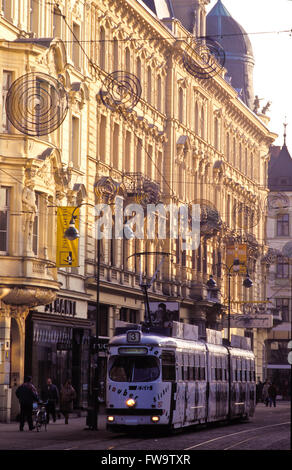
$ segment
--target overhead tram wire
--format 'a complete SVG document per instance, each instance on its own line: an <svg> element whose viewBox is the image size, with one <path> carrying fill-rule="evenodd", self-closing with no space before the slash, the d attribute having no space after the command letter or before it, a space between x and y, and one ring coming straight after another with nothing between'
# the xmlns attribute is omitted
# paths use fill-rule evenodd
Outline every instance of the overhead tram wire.
<svg viewBox="0 0 292 470"><path fill-rule="evenodd" d="M99 68L91 59L81 44L79 39L77 38L69 24L66 18L66 15L61 15L66 25L70 31L77 42L81 50L89 62L90 64L97 73L101 81L102 82L103 82L103 78L100 73ZM167 180L156 164L155 162L145 147L143 143L142 142L143 149L144 147L145 152L154 165L156 169L166 184L169 188L173 196L176 194L169 184ZM135 136L136 138L137 136L135 130L123 112L119 109L118 110L118 111L123 118L131 128ZM55 5L59 10L59 5L55 3Z"/></svg>

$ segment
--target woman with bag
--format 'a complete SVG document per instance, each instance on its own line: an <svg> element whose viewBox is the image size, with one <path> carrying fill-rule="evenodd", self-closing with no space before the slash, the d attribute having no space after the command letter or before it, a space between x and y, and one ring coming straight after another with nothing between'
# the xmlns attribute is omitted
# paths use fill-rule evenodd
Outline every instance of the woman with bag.
<svg viewBox="0 0 292 470"><path fill-rule="evenodd" d="M76 396L76 392L72 385L71 384L71 380L66 380L65 384L61 387L60 400L60 410L64 416L65 418L65 424L68 424L69 413L73 411L73 401L75 400Z"/></svg>

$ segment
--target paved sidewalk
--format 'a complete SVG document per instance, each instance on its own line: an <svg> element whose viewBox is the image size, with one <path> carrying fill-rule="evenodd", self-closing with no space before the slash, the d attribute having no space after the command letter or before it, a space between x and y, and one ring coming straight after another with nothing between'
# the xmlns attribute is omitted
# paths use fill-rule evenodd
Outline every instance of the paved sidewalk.
<svg viewBox="0 0 292 470"><path fill-rule="evenodd" d="M52 431L64 430L72 428L87 429L88 427L86 421L87 416L86 412L82 412L81 416L76 413L71 413L69 416L69 424L65 426L65 421L63 416L59 419L57 418L55 424L51 418L46 428ZM4 423L0 422L0 441L1 439L1 434L6 430L13 431L19 431L19 422L15 421L11 421L10 423ZM103 411L98 416L98 430L106 430L106 417ZM24 426L24 431L29 431L27 421ZM45 432L43 427L40 432Z"/></svg>

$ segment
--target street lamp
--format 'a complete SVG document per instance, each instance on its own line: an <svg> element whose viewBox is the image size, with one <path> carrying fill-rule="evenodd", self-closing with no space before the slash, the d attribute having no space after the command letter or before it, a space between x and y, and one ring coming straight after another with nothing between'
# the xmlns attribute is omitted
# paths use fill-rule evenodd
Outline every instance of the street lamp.
<svg viewBox="0 0 292 470"><path fill-rule="evenodd" d="M96 364L94 378L94 385L93 389L95 393L93 393L94 401L92 421L91 425L89 427L93 430L98 430L99 399L99 366L98 362L99 356L99 327L100 305L100 240L101 239L97 238L97 254L96 277L96 342L94 352L96 355ZM89 205L95 208L95 206L89 203L84 203L79 205L73 210L69 226L64 233L64 237L72 241L80 237L79 231L77 229L75 225L75 221L77 217L74 214L79 207L83 205Z"/></svg>
<svg viewBox="0 0 292 470"><path fill-rule="evenodd" d="M239 272L240 268L240 266L244 263L240 263L239 259L235 258L231 266L227 266L225 263L218 263L218 265L222 265L223 266L227 269L228 273L228 343L230 346L230 337L231 309L231 273L232 269L235 272ZM248 288L252 287L253 283L249 276L249 275L247 270L246 276L243 282L243 287ZM210 275L209 279L206 284L209 288L215 288L216 286L216 281L214 280L212 275Z"/></svg>

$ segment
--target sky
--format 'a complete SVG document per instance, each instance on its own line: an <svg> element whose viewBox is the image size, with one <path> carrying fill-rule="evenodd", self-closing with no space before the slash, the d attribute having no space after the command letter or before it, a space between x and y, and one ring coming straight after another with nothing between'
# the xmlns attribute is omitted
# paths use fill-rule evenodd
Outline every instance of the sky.
<svg viewBox="0 0 292 470"><path fill-rule="evenodd" d="M270 110L266 113L271 119L269 125L269 130L279 135L273 144L283 146L284 121L286 116L287 128L287 136L286 141L289 152L292 156L292 0L222 0L222 2L234 19L249 33L272 32L271 34L249 34L253 50L255 62L254 71L254 94L259 96L261 107L271 100ZM208 13L218 0L212 0L207 7ZM291 33L278 33L288 29Z"/></svg>

